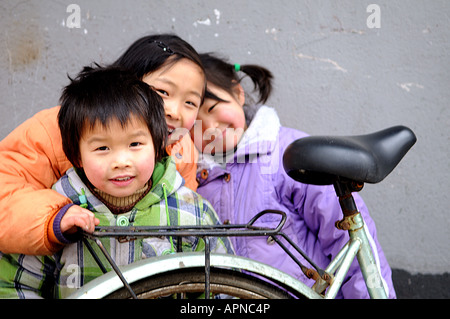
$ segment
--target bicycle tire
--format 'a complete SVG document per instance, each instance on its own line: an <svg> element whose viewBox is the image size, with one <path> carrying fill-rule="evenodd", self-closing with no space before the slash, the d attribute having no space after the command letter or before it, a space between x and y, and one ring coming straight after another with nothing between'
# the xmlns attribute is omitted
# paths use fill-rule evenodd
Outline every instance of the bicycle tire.
<svg viewBox="0 0 450 319"><path fill-rule="evenodd" d="M204 268L189 268L159 274L134 282L131 286L138 298L147 299L154 299L163 298L177 294L184 297L189 294L191 296L198 296L205 291L205 272ZM215 268L211 268L210 279L210 290L213 297L221 294L242 299L289 299L294 298L288 292L283 289L251 275L227 269ZM124 287L104 297L107 299L123 299L130 298L130 294Z"/></svg>

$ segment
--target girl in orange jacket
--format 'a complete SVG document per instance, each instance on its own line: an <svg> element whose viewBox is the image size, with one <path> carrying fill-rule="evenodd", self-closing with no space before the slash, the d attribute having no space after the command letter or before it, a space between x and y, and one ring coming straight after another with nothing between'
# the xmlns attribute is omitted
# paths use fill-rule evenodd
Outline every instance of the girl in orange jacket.
<svg viewBox="0 0 450 319"><path fill-rule="evenodd" d="M18 127L0 142L0 250L4 253L21 253L31 255L50 255L63 247L53 233L53 220L61 208L70 203L69 199L50 189L53 184L72 166L64 154L57 119L59 106L41 111ZM203 100L206 84L203 67L197 52L185 41L174 35L162 35L145 36L132 44L129 48L113 65L127 68L157 91L163 97L169 134L167 153L175 159L177 169L185 180L185 185L193 190L197 189L196 174L197 152L187 132L192 128L199 108ZM74 226L90 224L89 231L93 231L96 223L95 217L87 212L85 221L67 221L72 223L61 227L62 231Z"/></svg>

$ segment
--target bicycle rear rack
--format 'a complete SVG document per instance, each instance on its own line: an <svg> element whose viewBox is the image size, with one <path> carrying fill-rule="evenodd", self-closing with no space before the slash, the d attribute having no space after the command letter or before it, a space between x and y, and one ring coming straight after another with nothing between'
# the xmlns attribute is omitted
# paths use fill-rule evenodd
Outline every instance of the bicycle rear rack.
<svg viewBox="0 0 450 319"><path fill-rule="evenodd" d="M132 297L138 299L132 288L122 274L118 266L105 248L99 238L108 237L115 237L121 242L135 240L139 238L152 237L170 236L179 238L193 236L203 238L205 243L205 297L208 299L210 295L210 248L209 237L223 237L266 236L270 236L293 260L307 277L316 280L322 280L330 284L332 277L317 265L285 234L281 231L286 221L286 213L274 210L266 210L257 214L246 224L201 225L165 226L108 226L96 227L96 230L91 234L83 232L83 239L84 243L104 274L107 271L87 239L93 240L100 249ZM279 224L274 228L259 227L254 225L262 216L267 214L276 214L281 216ZM309 268L302 264L299 260L278 237L281 237L289 243L313 268ZM181 240L177 240L177 252L181 252Z"/></svg>

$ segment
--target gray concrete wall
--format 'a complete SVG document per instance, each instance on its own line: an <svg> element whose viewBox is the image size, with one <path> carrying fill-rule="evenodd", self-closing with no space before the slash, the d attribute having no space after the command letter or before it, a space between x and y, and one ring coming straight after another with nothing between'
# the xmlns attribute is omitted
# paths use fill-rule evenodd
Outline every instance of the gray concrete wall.
<svg viewBox="0 0 450 319"><path fill-rule="evenodd" d="M0 138L4 138L15 127L41 109L57 105L61 88L68 83L66 74L75 75L81 67L94 61L101 63L111 63L137 38L150 33L173 32L187 40L200 51L216 51L228 56L236 63L259 63L271 69L275 75L275 91L268 104L278 109L283 124L314 134L363 134L399 124L407 125L417 133L418 142L393 173L379 185L367 185L362 193L377 224L379 237L392 267L417 272L438 274L449 271L450 257L449 219L450 189L449 175L450 65L450 2L443 0L373 0L237 1L198 0L138 1L103 0L33 1L0 0L0 114ZM77 4L80 10L79 28L72 28L76 11L67 10L70 3ZM366 12L371 3L377 4L380 10Z"/></svg>

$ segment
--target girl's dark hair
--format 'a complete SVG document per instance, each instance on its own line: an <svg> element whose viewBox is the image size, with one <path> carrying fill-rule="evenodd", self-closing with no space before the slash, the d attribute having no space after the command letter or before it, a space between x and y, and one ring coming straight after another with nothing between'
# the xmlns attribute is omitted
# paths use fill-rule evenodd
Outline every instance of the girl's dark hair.
<svg viewBox="0 0 450 319"><path fill-rule="evenodd" d="M97 65L94 67L86 67L79 73L75 79L70 79L71 83L64 88L60 100L61 106L58 116L58 121L61 133L63 149L68 159L75 167L80 168L80 152L79 145L84 129L100 124L106 127L112 119L116 119L125 127L133 115L145 122L152 136L155 152L155 160L159 161L163 157L168 131L165 119L164 106L161 97L145 83L124 69L116 67L101 67Z"/></svg>
<svg viewBox="0 0 450 319"><path fill-rule="evenodd" d="M184 58L188 59L198 65L204 73L204 69L198 53L191 45L176 35L170 34L158 34L143 37L137 40L123 53L121 57L112 64L127 69L141 79L146 75L158 69L167 62L174 63ZM205 82L205 91L206 89L206 80Z"/></svg>
<svg viewBox="0 0 450 319"><path fill-rule="evenodd" d="M204 67L207 81L225 90L229 94L233 95L233 89L236 84L241 82L243 78L239 78L235 64L230 64L226 59L220 58L212 53L202 53L200 57ZM272 90L272 80L273 76L271 72L265 68L257 65L246 64L244 65L239 65L239 71L243 72L252 80L255 89L257 89L259 94L259 98L256 103L258 104L266 102L270 95ZM207 90L205 97L221 101L222 100Z"/></svg>

